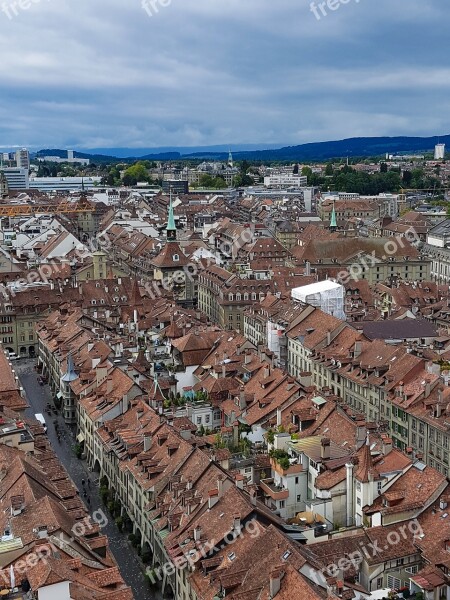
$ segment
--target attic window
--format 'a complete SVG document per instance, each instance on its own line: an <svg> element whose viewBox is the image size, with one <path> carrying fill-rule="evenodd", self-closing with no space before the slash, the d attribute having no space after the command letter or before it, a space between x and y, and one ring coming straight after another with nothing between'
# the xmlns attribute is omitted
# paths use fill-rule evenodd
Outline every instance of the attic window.
<svg viewBox="0 0 450 600"><path fill-rule="evenodd" d="M228 557L230 561L234 561L236 557L235 553L234 552L230 552L232 553L228 554Z"/></svg>
<svg viewBox="0 0 450 600"><path fill-rule="evenodd" d="M285 552L282 557L282 560L286 560L290 557L291 553L292 552L288 550L288 551Z"/></svg>
<svg viewBox="0 0 450 600"><path fill-rule="evenodd" d="M174 254L172 258L173 260L173 262L178 262L180 259L178 254Z"/></svg>
<svg viewBox="0 0 450 600"><path fill-rule="evenodd" d="M97 303L95 299L92 299L91 302L92 305L95 305Z"/></svg>
<svg viewBox="0 0 450 600"><path fill-rule="evenodd" d="M100 301L101 304L105 304L105 300L102 298Z"/></svg>

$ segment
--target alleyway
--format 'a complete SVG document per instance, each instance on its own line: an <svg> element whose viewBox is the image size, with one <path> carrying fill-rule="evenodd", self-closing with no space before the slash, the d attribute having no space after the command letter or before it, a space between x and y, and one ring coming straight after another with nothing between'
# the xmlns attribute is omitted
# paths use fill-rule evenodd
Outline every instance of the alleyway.
<svg viewBox="0 0 450 600"><path fill-rule="evenodd" d="M48 386L40 386L37 381L37 376L34 370L35 360L21 360L14 363L14 367L25 391L27 400L30 406L25 415L33 418L35 413L42 413L46 421L49 439L61 462L78 488L82 493L82 486L81 481L91 479L91 485L89 493L91 503L90 508L91 514L99 509L103 510L108 518L109 516L100 499L98 486L93 485L94 474L89 472L84 462L76 458L72 448L75 442L72 432L66 427L62 418L55 415L50 416L45 413L45 405L52 400ZM126 535L119 532L111 517L103 532L109 537L110 548L118 564L125 582L132 588L135 600L158 600L159 596L150 592L142 570L140 560L128 541ZM53 422L56 418L59 424L59 431L63 433L60 443L58 441Z"/></svg>

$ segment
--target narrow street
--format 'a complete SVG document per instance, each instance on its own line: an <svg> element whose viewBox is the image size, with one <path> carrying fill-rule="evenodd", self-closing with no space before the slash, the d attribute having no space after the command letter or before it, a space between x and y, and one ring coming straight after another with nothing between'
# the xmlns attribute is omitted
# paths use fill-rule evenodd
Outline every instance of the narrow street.
<svg viewBox="0 0 450 600"><path fill-rule="evenodd" d="M138 556L128 541L126 535L120 533L100 499L98 486L93 485L94 476L87 468L85 462L76 458L72 448L75 443L72 432L66 427L62 418L58 415L46 415L45 410L46 403L51 402L51 395L48 386L39 386L37 379L37 375L34 369L35 360L18 360L13 365L25 391L27 400L30 406L25 415L32 418L37 413L43 413L48 428L47 435L61 462L80 491L80 496L83 500L81 481L91 479L90 491L86 485L91 502L89 509L91 514L97 510L103 510L108 519L108 523L102 532L109 537L110 548L117 562L125 582L132 588L135 600L157 600L158 596L150 592ZM59 442L55 431L54 420L59 422L59 431L63 433Z"/></svg>

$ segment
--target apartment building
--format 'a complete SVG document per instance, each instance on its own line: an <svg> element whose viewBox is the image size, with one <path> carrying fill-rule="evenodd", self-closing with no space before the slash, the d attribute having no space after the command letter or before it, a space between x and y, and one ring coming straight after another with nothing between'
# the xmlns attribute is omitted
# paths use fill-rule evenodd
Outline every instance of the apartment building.
<svg viewBox="0 0 450 600"><path fill-rule="evenodd" d="M372 238L344 238L333 240L312 240L302 247L293 252L300 264L308 264L323 278L338 275L343 272L349 272L348 279L367 280L369 284L394 281L422 281L430 279L431 260L423 254L406 239Z"/></svg>

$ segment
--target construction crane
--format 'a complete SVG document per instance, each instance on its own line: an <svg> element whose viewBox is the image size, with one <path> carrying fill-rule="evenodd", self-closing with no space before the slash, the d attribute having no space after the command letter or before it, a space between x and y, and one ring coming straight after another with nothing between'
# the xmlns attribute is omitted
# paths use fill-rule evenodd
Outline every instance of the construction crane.
<svg viewBox="0 0 450 600"><path fill-rule="evenodd" d="M72 202L64 201L57 204L0 204L0 218L5 217L17 217L30 215L31 216L38 214L75 214L95 211L95 206L88 202Z"/></svg>

